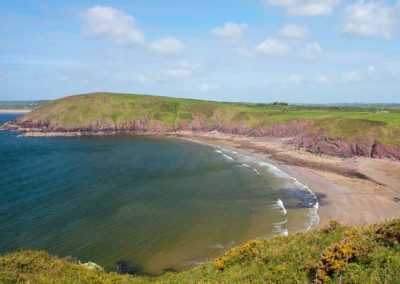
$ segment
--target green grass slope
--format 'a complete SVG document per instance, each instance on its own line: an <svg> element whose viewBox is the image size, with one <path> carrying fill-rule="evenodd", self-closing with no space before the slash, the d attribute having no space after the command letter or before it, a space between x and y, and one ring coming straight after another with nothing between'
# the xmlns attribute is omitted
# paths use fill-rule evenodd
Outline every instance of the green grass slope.
<svg viewBox="0 0 400 284"><path fill-rule="evenodd" d="M187 271L176 273L167 273L155 278L129 275L120 275L110 272L88 268L81 264L72 263L67 260L52 256L44 252L30 251L23 251L0 256L0 283L7 283L167 283L338 283L340 279L345 283L398 283L400 276L400 219L378 225L362 228L353 228L341 226L335 222L319 230L300 233L286 237L277 237L266 240L256 240L230 250L219 258Z"/></svg>
<svg viewBox="0 0 400 284"><path fill-rule="evenodd" d="M395 109L380 111L376 109L332 108L320 107L275 105L240 103L229 103L139 95L104 93L94 93L67 97L49 102L40 106L20 120L21 125L28 121L35 125L45 126L49 129L58 131L87 130L93 131L110 130L170 131L185 129L211 130L215 129L235 133L249 134L253 131L266 129L267 131L276 126L282 127L286 125L295 129L286 131L282 136L302 132L304 128L294 127L289 123L305 123L312 126L311 131L317 132L322 129L328 138L339 138L346 141L359 140L378 141L384 144L400 146L400 111Z"/></svg>

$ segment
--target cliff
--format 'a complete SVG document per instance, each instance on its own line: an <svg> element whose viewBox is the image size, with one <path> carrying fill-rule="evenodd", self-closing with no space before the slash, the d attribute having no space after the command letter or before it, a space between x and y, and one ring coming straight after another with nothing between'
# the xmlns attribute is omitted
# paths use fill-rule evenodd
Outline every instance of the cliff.
<svg viewBox="0 0 400 284"><path fill-rule="evenodd" d="M84 135L126 133L137 134L174 132L179 131L211 131L215 130L226 133L250 136L280 138L287 138L288 143L316 154L325 154L343 157L363 156L367 157L400 160L400 112L396 110L379 111L372 109L324 108L297 106L217 102L139 95L103 93L94 93L67 97L45 103L21 118L2 127L2 128L27 132L34 136L67 135Z"/></svg>

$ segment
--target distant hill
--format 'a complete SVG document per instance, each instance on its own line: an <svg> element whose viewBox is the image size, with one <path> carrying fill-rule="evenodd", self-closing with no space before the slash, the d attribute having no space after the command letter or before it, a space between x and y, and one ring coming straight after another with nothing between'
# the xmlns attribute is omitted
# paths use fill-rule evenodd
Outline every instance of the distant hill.
<svg viewBox="0 0 400 284"><path fill-rule="evenodd" d="M27 109L32 109L43 104L47 102L46 100L30 101L4 101L0 100L0 110L3 109L16 109L20 110Z"/></svg>
<svg viewBox="0 0 400 284"><path fill-rule="evenodd" d="M302 106L319 107L334 108L338 108L361 109L359 110L366 109L387 110L400 110L400 104L398 103L329 103L325 104L295 104L297 105Z"/></svg>
<svg viewBox="0 0 400 284"><path fill-rule="evenodd" d="M81 264L72 257L63 259L50 255L46 252L26 251L21 251L0 256L0 283L7 283L361 283L365 284L374 283L397 283L400 278L400 219L365 228L356 228L344 227L333 221L323 229L290 235L286 237L277 237L266 240L255 240L241 246L233 248L220 257L213 261L209 261L196 268L187 271L175 273L169 272L161 276L154 277L127 275L120 275L113 272L106 272L100 267L93 263Z"/></svg>
<svg viewBox="0 0 400 284"><path fill-rule="evenodd" d="M105 93L93 93L67 97L42 104L26 115L8 126L8 128L32 132L56 132L60 133L73 132L85 135L123 133L163 133L186 130L195 131L208 131L217 130L221 132L242 135L281 138L291 138L293 144L314 153L322 153L344 157L358 156L383 157L400 160L400 112L396 109L358 109L343 107L290 106L284 103L264 104L219 102L140 95Z"/></svg>

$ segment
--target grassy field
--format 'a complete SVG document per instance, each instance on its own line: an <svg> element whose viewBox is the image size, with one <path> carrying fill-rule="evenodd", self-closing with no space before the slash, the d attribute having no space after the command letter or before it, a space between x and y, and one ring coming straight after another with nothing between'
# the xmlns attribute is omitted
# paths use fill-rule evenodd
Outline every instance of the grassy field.
<svg viewBox="0 0 400 284"><path fill-rule="evenodd" d="M0 283L20 283L24 282L35 283L148 283L152 282L161 283L338 283L339 279L344 283L397 283L400 278L400 219L378 225L365 228L351 228L342 226L333 221L321 230L295 234L288 237L277 237L267 240L254 240L242 246L231 249L218 259L211 261L191 270L177 273L167 273L161 276L152 278L144 276L122 275L97 269L91 269L71 261L51 256L45 252L29 251L23 251L0 256Z"/></svg>
<svg viewBox="0 0 400 284"><path fill-rule="evenodd" d="M89 129L93 130L110 129L128 129L135 125L145 125L146 130L160 130L170 131L187 128L194 129L208 129L233 128L248 132L255 129L261 129L296 121L310 121L313 125L311 130L317 132L323 129L326 137L347 140L376 140L383 144L387 144L400 146L400 109L380 109L341 107L320 107L241 103L218 102L139 95L104 93L94 93L82 95L72 96L49 102L39 107L25 117L35 122L66 130Z"/></svg>
<svg viewBox="0 0 400 284"><path fill-rule="evenodd" d="M0 110L3 109L15 109L19 110L24 109L32 109L47 102L47 101L42 100L36 101L1 101L0 99Z"/></svg>

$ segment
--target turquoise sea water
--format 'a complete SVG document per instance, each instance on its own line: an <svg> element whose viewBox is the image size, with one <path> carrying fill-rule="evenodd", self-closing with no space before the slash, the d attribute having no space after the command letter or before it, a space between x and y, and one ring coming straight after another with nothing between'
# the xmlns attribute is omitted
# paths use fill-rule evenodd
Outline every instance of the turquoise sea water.
<svg viewBox="0 0 400 284"><path fill-rule="evenodd" d="M3 131L0 135L0 253L23 249L43 249L60 256L72 256L84 261L94 261L109 270L114 270L118 262L125 261L133 272L159 274L165 271L186 269L220 254L228 248L258 237L267 237L307 228L316 223L315 207L317 198L301 184L269 164L242 153L183 140L168 138L130 137L40 138L19 138L15 132ZM0 124L8 120L15 119L17 115L0 115Z"/></svg>

